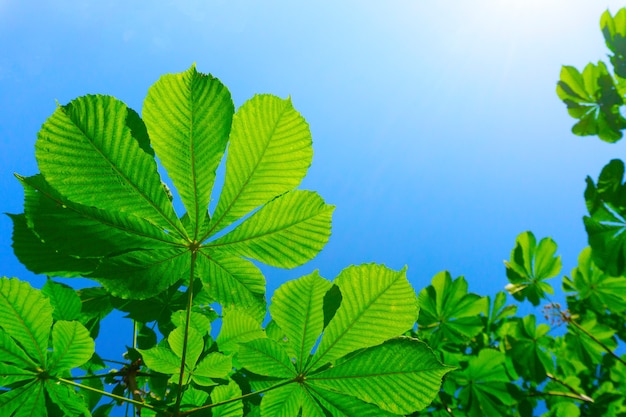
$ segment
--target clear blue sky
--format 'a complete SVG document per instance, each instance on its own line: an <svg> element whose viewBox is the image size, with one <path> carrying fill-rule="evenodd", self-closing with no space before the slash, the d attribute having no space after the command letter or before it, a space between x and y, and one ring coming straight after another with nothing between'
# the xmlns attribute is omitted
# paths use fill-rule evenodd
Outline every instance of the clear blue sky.
<svg viewBox="0 0 626 417"><path fill-rule="evenodd" d="M88 92L114 95L139 112L148 87L166 72L181 72L195 62L199 71L211 72L230 88L237 107L255 93L272 93L291 100L312 126L315 156L302 188L316 190L336 208L330 242L315 260L297 270L283 271L267 268L268 296L283 281L316 270L329 279L351 263L376 262L398 269L408 264L410 280L419 291L435 273L448 268L454 276L465 275L473 292L492 295L507 284L502 261L508 257L518 233L530 229L539 237L552 236L559 245L567 274L587 241L581 219L585 212L583 195L585 175L596 177L605 163L624 154L624 144L607 145L594 138L578 138L569 133L573 122L554 92L561 64L581 66L607 56L598 23L601 13L609 7L615 13L624 2L595 0L318 1L314 2L276 1L24 1L0 0L0 212L22 213L22 190L12 173L35 174L34 145L37 131L56 106ZM0 219L0 275L17 276L40 288L46 277L32 275L19 264L11 251L11 220L4 215Z"/></svg>

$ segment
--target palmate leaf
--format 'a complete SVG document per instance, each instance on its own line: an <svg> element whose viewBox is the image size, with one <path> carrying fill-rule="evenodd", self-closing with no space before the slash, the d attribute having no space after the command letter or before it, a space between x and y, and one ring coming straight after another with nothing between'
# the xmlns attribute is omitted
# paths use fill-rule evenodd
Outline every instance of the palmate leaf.
<svg viewBox="0 0 626 417"><path fill-rule="evenodd" d="M300 411L306 416L387 416L411 413L427 406L440 388L442 377L452 369L441 364L428 346L416 339L397 337L413 327L418 311L415 294L406 278L405 271L394 271L380 265L369 264L346 268L334 281L341 294L341 304L333 306L337 311L324 329L324 312L334 309L323 304L337 301L337 297L325 297L336 287L315 273L283 285L275 292L270 309L274 321L286 335L287 343L269 339L258 339L241 344L237 360L247 371L270 379L276 388L272 389L264 382L266 390L261 403L261 417L296 417ZM311 351L321 332L321 339L315 353Z"/></svg>
<svg viewBox="0 0 626 417"><path fill-rule="evenodd" d="M623 182L624 172L624 163L620 160L616 159L609 162L602 170L596 185L592 179L588 177L585 193L586 204L589 215L583 218L592 252L592 260L599 268L611 276L620 276L626 272L626 226L626 186Z"/></svg>
<svg viewBox="0 0 626 417"><path fill-rule="evenodd" d="M89 360L94 353L94 343L85 327L77 321L56 321L53 327L53 309L48 299L43 296L41 291L33 289L28 283L15 279L0 278L0 363L0 387L16 383L21 383L0 395L0 408L2 416L48 416L46 397L67 416L89 415L83 399L76 391L66 386L59 385L55 378L66 376L70 369L81 366Z"/></svg>
<svg viewBox="0 0 626 417"><path fill-rule="evenodd" d="M419 292L418 303L420 307L420 316L418 320L420 331L426 332L432 345L436 346L440 343L461 343L470 339L480 332L484 327L480 314L487 314L487 299L472 293L468 293L468 285L464 277L459 277L453 280L449 272L445 271L435 275L431 281L431 285Z"/></svg>
<svg viewBox="0 0 626 417"><path fill-rule="evenodd" d="M561 69L560 80L557 85L557 95L566 104L569 115L580 120L572 128L573 133L581 136L596 135L601 139L608 142L616 142L622 138L622 130L626 128L626 121L620 113L619 109L624 103L623 99L617 90L616 83L603 62L599 62L596 66L591 63L587 65L581 74L575 67L565 66Z"/></svg>
<svg viewBox="0 0 626 417"><path fill-rule="evenodd" d="M506 351L511 357L516 370L520 375L538 384L544 381L547 377L547 373L554 371L553 359L550 353L555 339L547 334L552 329L546 324L542 324L536 325L536 317L532 314L518 320L513 319L505 323L499 333L504 338Z"/></svg>
<svg viewBox="0 0 626 417"><path fill-rule="evenodd" d="M8 335L20 343L25 352L38 364L45 367L47 363L48 342L52 325L52 313L53 309L49 301L39 291L34 289L27 283L14 278L0 278L0 325Z"/></svg>
<svg viewBox="0 0 626 417"><path fill-rule="evenodd" d="M511 383L512 379L508 374L505 365L505 357L504 353L491 349L482 349L477 356L470 359L467 368L451 375L462 388L459 394L459 399L468 416L474 417L507 415L512 406L516 401L512 393L516 387Z"/></svg>
<svg viewBox="0 0 626 417"><path fill-rule="evenodd" d="M80 97L57 109L44 124L38 136L36 155L41 174L30 177L18 177L25 188L25 214L14 216L14 248L20 260L33 272L66 277L85 276L97 280L111 293L124 299L148 299L183 279L186 284L197 277L204 282L212 299L228 307L235 305L255 311L260 320L264 313L265 282L261 273L247 258L282 267L294 268L315 257L329 239L332 209L316 193L294 190L306 173L312 158L311 136L307 123L292 106L291 101L268 95L257 96L245 102L235 114L229 91L216 79L200 73L193 67L186 72L162 76L150 89L143 108L146 125L134 111L113 97L94 95ZM169 192L159 176L155 156L160 159L188 211L179 217L174 210ZM215 211L211 216L208 209L217 169L228 145L225 179Z"/></svg>
<svg viewBox="0 0 626 417"><path fill-rule="evenodd" d="M626 311L626 277L611 277L598 268L592 260L591 248L587 247L580 254L578 258L578 266L572 270L571 277L564 277L563 282L563 288L565 292L575 293L578 299L585 302L585 306L600 314L604 314L607 310L618 314Z"/></svg>
<svg viewBox="0 0 626 417"><path fill-rule="evenodd" d="M511 253L511 261L505 261L507 277L510 283L504 288L515 298L520 301L527 299L535 306L545 297L545 293L553 294L554 290L545 280L555 276L561 271L561 261L560 256L556 256L557 244L550 238L544 238L537 244L535 236L532 232L527 231L518 235L515 246Z"/></svg>
<svg viewBox="0 0 626 417"><path fill-rule="evenodd" d="M613 17L607 9L601 17L600 24L605 40L607 47L614 53L610 58L616 75L622 78L626 78L626 9L620 9Z"/></svg>

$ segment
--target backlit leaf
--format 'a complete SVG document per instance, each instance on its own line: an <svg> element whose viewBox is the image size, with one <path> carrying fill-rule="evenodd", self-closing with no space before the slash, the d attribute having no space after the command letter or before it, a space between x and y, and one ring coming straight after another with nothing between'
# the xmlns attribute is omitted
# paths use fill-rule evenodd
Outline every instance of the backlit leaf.
<svg viewBox="0 0 626 417"><path fill-rule="evenodd" d="M52 329L52 353L50 359L50 372L54 372L57 374L63 371L78 367L82 365L89 360L94 352L95 345L93 339L89 336L89 332L83 325L76 321L57 321Z"/></svg>
<svg viewBox="0 0 626 417"><path fill-rule="evenodd" d="M48 299L43 296L40 291L34 289L27 283L14 278L0 278L0 325L10 336L21 344L27 354L39 364L45 367L47 360L48 341L52 324L52 317L53 309Z"/></svg>
<svg viewBox="0 0 626 417"><path fill-rule="evenodd" d="M418 312L416 296L406 277L406 270L394 271L380 265L368 264L364 265L348 267L341 272L334 281L341 291L343 297L339 309L325 330L319 346L310 362L309 369L313 369L358 349L377 345L412 328L417 318Z"/></svg>
<svg viewBox="0 0 626 417"><path fill-rule="evenodd" d="M203 229L216 171L227 144L234 108L229 91L215 77L199 73L193 65L189 70L178 74L165 74L149 89L142 111L152 144L159 159L167 171L178 191L192 223L192 228L196 234L192 238L199 241L197 233Z"/></svg>
<svg viewBox="0 0 626 417"><path fill-rule="evenodd" d="M511 253L511 261L505 261L507 277L510 283L506 287L507 291L515 298L520 301L527 299L535 306L539 304L540 300L545 297L545 293L553 294L555 290L544 280L554 277L560 272L561 266L560 256L556 256L557 244L550 238L543 238L537 245L535 237L532 232L524 232L517 237L515 246Z"/></svg>

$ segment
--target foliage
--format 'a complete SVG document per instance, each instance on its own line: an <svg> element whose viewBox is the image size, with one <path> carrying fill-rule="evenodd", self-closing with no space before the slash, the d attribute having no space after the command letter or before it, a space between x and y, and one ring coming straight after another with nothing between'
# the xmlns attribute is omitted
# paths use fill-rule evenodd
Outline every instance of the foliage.
<svg viewBox="0 0 626 417"><path fill-rule="evenodd" d="M373 264L349 267L331 282L314 273L280 286L273 298L266 327L265 277L250 259L278 267L293 268L313 258L329 240L332 209L317 193L296 189L312 161L311 137L307 123L288 100L269 95L256 95L235 111L228 90L215 77L198 73L193 65L187 72L162 76L149 90L142 112L144 119L116 98L98 95L83 96L57 108L39 132L35 153L41 174L17 177L25 189L24 213L14 216L13 246L17 256L32 272L68 278L85 276L103 285L77 291L51 280L39 291L16 279L3 279L0 329L3 341L1 415L54 415L108 415L116 404L132 403L142 415L180 416L205 412L225 416L258 415L264 416L311 415L355 416L407 414L428 406L451 367L442 365L425 343L403 335L414 326L418 315L417 298L404 273ZM93 339L99 337L99 322L116 308L136 322L135 345L128 349L121 371L106 369L117 362L96 355ZM172 190L160 179L156 157L171 180ZM225 154L223 184L216 185L217 170ZM28 397L27 408L16 406L21 395ZM220 190L219 196L209 212L212 192Z"/></svg>
<svg viewBox="0 0 626 417"><path fill-rule="evenodd" d="M141 416L354 416L626 416L626 268L624 163L618 159L608 162L596 181L588 177L584 196L589 214L583 219L589 242L571 273L561 279L567 307L552 300L554 288L548 280L561 274L562 265L552 238L537 239L531 231L519 234L505 267L508 293L519 302L529 301L534 308L544 303L542 314L517 315L517 304L508 304L506 291L484 297L470 292L466 279L441 272L417 296L406 278L406 269L397 272L377 263L346 267L332 282L315 272L279 286L266 309L264 276L250 259L278 267L293 268L313 258L329 240L332 209L314 192L296 189L312 160L309 127L289 101L268 95L255 96L235 111L228 91L217 79L191 68L184 73L164 75L149 91L142 112L144 119L112 96L84 96L58 108L44 124L35 145L40 174L19 178L25 193L24 214L14 215L13 247L17 256L33 272L67 278L85 276L102 285L78 290L49 279L40 291L14 278L0 278L0 416L112 415L118 405L132 404ZM582 71L564 66L556 90L576 122L572 131L579 136L594 135L607 142L620 141L626 122L621 113L626 92L626 8L613 16L607 11L600 20L613 71L604 63L590 64ZM101 320L116 309L135 322L135 341L121 361L102 358L94 351ZM160 179L156 157L171 180L172 190ZM225 154L223 186L216 183L218 168ZM211 195L221 191L214 205Z"/></svg>

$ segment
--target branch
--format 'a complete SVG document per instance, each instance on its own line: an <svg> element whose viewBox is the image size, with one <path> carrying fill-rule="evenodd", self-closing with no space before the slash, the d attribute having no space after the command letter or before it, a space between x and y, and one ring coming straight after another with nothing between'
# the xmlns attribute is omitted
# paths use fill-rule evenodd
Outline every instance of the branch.
<svg viewBox="0 0 626 417"><path fill-rule="evenodd" d="M593 403L595 401L592 398L584 394L579 393L576 389L571 386L550 373L546 373L547 377L556 382L560 384L566 388L571 391L571 394L566 392L556 392L552 391L548 392L538 392L538 394L545 395L555 396L559 396L577 399L582 401L589 402Z"/></svg>
<svg viewBox="0 0 626 417"><path fill-rule="evenodd" d="M98 393L105 396L124 402L129 403L153 410L154 411L158 411L157 408L149 404L141 402L121 396L114 394L88 386L80 384L68 379L57 377L55 380L83 389Z"/></svg>
<svg viewBox="0 0 626 417"><path fill-rule="evenodd" d="M187 352L191 311L193 300L193 286L195 266L197 255L197 248L193 250L192 249L191 262L189 284L187 289L188 293L188 297L186 309L186 321L185 321L183 349L181 357L181 367L179 381L178 385L179 385L176 401L174 409L177 411L179 410L182 398L185 366Z"/></svg>
<svg viewBox="0 0 626 417"><path fill-rule="evenodd" d="M561 312L564 320L565 321L571 324L590 338L600 346L604 350L610 355L623 365L626 366L626 361L624 360L612 350L601 341L575 321L565 313Z"/></svg>

